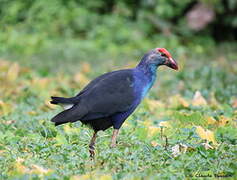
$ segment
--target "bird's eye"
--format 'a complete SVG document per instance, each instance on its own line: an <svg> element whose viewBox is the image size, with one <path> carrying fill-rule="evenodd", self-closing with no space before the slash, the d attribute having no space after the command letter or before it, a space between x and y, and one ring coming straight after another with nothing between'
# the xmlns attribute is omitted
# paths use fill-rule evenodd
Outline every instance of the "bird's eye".
<svg viewBox="0 0 237 180"><path fill-rule="evenodd" d="M166 57L166 54L162 53L161 52L161 56Z"/></svg>

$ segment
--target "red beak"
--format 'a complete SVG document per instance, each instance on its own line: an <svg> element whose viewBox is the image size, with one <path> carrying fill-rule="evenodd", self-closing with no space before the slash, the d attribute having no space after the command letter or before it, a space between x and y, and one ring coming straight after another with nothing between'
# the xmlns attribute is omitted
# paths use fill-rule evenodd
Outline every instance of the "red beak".
<svg viewBox="0 0 237 180"><path fill-rule="evenodd" d="M166 64L167 66L173 69L178 70L178 65L176 61L174 59L170 58L169 59Z"/></svg>

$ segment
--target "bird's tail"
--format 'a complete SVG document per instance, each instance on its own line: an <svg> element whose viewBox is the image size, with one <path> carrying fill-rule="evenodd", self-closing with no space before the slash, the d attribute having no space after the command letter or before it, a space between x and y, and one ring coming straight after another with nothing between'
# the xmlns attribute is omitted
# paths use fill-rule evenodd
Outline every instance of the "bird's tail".
<svg viewBox="0 0 237 180"><path fill-rule="evenodd" d="M51 121L55 123L55 126L70 122L74 122L80 120L87 112L87 111L86 107L80 106L79 108L79 105L76 105L74 106L69 109L65 110L61 112L51 119Z"/></svg>
<svg viewBox="0 0 237 180"><path fill-rule="evenodd" d="M69 98L60 97L56 97L52 96L51 99L53 99L49 102L52 104L74 104L75 103L74 100L75 102L75 97Z"/></svg>

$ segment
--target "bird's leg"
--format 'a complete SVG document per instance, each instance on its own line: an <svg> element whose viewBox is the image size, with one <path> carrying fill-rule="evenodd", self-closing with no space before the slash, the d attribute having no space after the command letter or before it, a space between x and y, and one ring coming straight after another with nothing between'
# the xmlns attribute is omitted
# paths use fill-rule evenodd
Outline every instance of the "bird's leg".
<svg viewBox="0 0 237 180"><path fill-rule="evenodd" d="M111 138L111 143L110 147L112 148L116 147L116 141L119 131L119 129L114 129L113 131L112 140Z"/></svg>
<svg viewBox="0 0 237 180"><path fill-rule="evenodd" d="M95 152L95 146L94 148L95 144L95 141L97 136L97 132L95 131L90 142L89 147L90 157L93 158L94 158Z"/></svg>

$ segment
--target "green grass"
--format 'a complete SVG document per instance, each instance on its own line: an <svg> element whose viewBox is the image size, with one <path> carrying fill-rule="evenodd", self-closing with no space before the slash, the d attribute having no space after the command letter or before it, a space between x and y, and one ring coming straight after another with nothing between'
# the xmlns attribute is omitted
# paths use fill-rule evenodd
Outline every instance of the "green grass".
<svg viewBox="0 0 237 180"><path fill-rule="evenodd" d="M0 95L0 179L90 179L94 178L109 179L171 179L198 178L198 176L209 176L213 178L217 176L227 176L237 178L237 158L237 130L237 111L234 104L237 100L237 66L233 58L237 54L233 51L229 53L204 58L199 55L190 59L181 55L177 57L179 63L182 68L178 73L163 67L158 70L158 79L149 95L136 111L126 122L122 128L118 140L118 146L113 149L109 148L112 129L100 133L96 145L96 156L94 161L89 159L88 144L93 132L79 122L58 127L54 127L50 120L61 108L48 105L50 95L71 96L78 92L89 80L102 73L114 69L123 68L122 63L106 60L98 66L94 61L89 62L91 68L79 61L73 64L68 61L68 69L75 68L69 74L63 67L59 72L50 70L66 65L61 61L55 61L50 64L43 58L40 66L31 62L30 68L24 68L29 65L22 60L19 67L8 61L0 61L0 78L1 82ZM197 90L201 92L207 104L195 105L194 95ZM210 133L206 140L197 131L198 126L213 133L215 142L211 141ZM137 55L132 57L127 57L123 66L135 61ZM174 148L179 144L181 153L174 157ZM207 143L213 148L205 149L203 143ZM209 117L215 121L210 122ZM57 56L52 58L61 58Z"/></svg>

